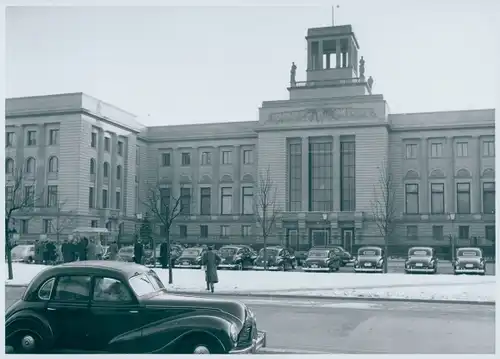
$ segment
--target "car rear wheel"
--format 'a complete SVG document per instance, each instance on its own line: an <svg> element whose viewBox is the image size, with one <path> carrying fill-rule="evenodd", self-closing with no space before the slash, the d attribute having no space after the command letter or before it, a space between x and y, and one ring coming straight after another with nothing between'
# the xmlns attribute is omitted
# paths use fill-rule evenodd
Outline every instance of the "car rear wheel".
<svg viewBox="0 0 500 359"><path fill-rule="evenodd" d="M42 345L40 336L30 331L22 331L18 333L12 338L8 341L7 346L12 346L14 353L19 354L32 354L41 352Z"/></svg>
<svg viewBox="0 0 500 359"><path fill-rule="evenodd" d="M218 341L213 337L207 334L203 334L194 334L190 335L181 341L177 347L175 354L224 354L225 352Z"/></svg>

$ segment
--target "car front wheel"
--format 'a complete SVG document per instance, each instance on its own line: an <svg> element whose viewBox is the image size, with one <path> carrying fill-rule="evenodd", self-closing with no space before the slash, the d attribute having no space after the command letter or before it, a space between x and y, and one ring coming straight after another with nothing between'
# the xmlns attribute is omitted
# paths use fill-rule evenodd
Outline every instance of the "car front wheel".
<svg viewBox="0 0 500 359"><path fill-rule="evenodd" d="M203 334L198 335L192 334L194 335L190 335L179 343L178 348L175 352L175 354L225 354L225 352L215 338L209 335Z"/></svg>
<svg viewBox="0 0 500 359"><path fill-rule="evenodd" d="M14 336L11 341L10 339L7 345L12 347L14 353L19 354L32 354L41 352L42 342L40 336L30 331L21 331Z"/></svg>

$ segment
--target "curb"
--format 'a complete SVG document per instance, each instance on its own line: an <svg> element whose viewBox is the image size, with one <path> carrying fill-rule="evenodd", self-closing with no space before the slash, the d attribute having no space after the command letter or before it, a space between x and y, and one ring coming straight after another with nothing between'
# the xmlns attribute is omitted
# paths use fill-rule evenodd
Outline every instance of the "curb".
<svg viewBox="0 0 500 359"><path fill-rule="evenodd" d="M357 301L392 302L420 303L435 304L456 304L467 305L490 306L496 306L496 301L478 301L456 300L443 300L421 299L390 298L372 297L357 297L323 296L292 295L271 293L258 293L254 294L248 293L220 292L207 294L203 292L177 291L171 291L170 293L175 294L193 296L201 296L205 297L209 296L220 297L233 297L242 298L246 297L250 298L273 299L302 299L321 300L344 301ZM11 287L16 288L27 287L27 285L17 284L5 284L5 287Z"/></svg>

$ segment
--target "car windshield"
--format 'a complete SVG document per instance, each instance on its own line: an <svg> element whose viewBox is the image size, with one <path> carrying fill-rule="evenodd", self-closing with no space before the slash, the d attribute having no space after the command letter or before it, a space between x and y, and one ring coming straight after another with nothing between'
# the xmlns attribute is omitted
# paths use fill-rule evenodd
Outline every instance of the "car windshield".
<svg viewBox="0 0 500 359"><path fill-rule="evenodd" d="M31 246L27 245L21 245L14 247L11 251L12 256L15 257L21 257L25 255L29 251Z"/></svg>
<svg viewBox="0 0 500 359"><path fill-rule="evenodd" d="M328 251L321 251L315 250L313 251L309 251L308 256L309 257L322 258L326 258L328 255Z"/></svg>
<svg viewBox="0 0 500 359"><path fill-rule="evenodd" d="M479 257L481 254L479 250L469 249L465 250L459 250L457 254L458 257Z"/></svg>
<svg viewBox="0 0 500 359"><path fill-rule="evenodd" d="M425 249L410 249L409 254L409 256L430 256L431 254L431 250Z"/></svg>
<svg viewBox="0 0 500 359"><path fill-rule="evenodd" d="M237 248L231 247L223 247L219 250L219 254L222 256L226 257L230 256L234 256L236 254L237 250Z"/></svg>
<svg viewBox="0 0 500 359"><path fill-rule="evenodd" d="M276 257L278 255L279 251L279 249L273 248L267 248L265 251L264 248L259 251L259 256L264 256L264 252L266 252L268 257Z"/></svg>
<svg viewBox="0 0 500 359"><path fill-rule="evenodd" d="M201 250L202 249L184 249L182 253L183 256L198 256L200 254Z"/></svg>
<svg viewBox="0 0 500 359"><path fill-rule="evenodd" d="M358 255L361 256L375 256L380 255L380 249L372 248L368 249L361 249L358 251Z"/></svg>
<svg viewBox="0 0 500 359"><path fill-rule="evenodd" d="M134 292L138 296L143 296L157 291L165 288L163 284L156 274L155 272L151 271L147 273L138 274L130 278L129 281L130 286Z"/></svg>

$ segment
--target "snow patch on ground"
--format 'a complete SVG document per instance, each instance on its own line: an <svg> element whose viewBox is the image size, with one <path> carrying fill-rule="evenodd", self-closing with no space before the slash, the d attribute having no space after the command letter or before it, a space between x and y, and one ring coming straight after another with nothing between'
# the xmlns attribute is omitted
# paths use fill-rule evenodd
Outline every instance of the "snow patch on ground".
<svg viewBox="0 0 500 359"><path fill-rule="evenodd" d="M234 271L218 271L219 282L216 286L216 292L222 294L257 294L292 295L309 297L313 296L358 298L442 300L495 301L496 280L494 276L412 275L407 275L400 273L376 274L354 273L320 273L286 272ZM195 293L205 292L204 274L203 270L185 269L173 269L174 284L168 285L168 270L156 268L154 269L170 291L191 292ZM14 280L6 280L6 284L17 285L26 285L42 270L48 267L41 265L13 263Z"/></svg>

